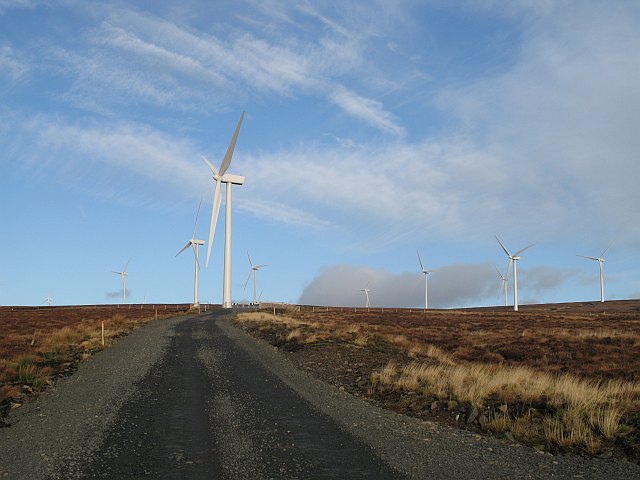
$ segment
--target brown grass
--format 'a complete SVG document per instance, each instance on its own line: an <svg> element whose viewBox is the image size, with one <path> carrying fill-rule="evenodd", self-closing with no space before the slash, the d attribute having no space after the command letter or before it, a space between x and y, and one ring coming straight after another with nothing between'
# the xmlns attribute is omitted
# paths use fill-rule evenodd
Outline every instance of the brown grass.
<svg viewBox="0 0 640 480"><path fill-rule="evenodd" d="M0 406L10 400L39 391L51 382L51 378L59 371L91 356L93 352L109 346L115 338L124 334L137 326L155 318L155 309L145 308L128 309L106 306L102 307L64 307L43 309L22 307L0 307ZM159 318L176 315L187 311L184 307L159 311ZM105 346L102 345L102 321L105 326Z"/></svg>
<svg viewBox="0 0 640 480"><path fill-rule="evenodd" d="M539 308L517 314L500 311L460 311L401 312L395 315L392 309L376 313L346 311L288 312L286 316L258 314L240 314L238 320L267 338L274 333L302 344L311 337L348 348L361 348L364 355L392 359L370 373L370 394L392 399L412 392L412 398L436 399L457 409L459 405L474 405L485 417L485 430L492 432L511 432L517 439L530 444L545 444L551 449L577 449L593 454L621 439L622 421L640 410L640 357L636 354L640 341L640 307L635 309L614 309L603 315L581 310L556 312ZM496 406L505 404L506 412L496 412Z"/></svg>

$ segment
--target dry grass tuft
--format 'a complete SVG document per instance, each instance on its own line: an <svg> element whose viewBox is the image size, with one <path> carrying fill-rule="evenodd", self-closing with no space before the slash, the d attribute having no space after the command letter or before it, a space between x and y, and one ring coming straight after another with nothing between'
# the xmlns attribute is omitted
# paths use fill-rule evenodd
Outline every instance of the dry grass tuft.
<svg viewBox="0 0 640 480"><path fill-rule="evenodd" d="M591 453L596 452L601 445L600 436L611 441L618 431L623 412L621 405L625 402L631 404L640 401L640 385L634 382L612 381L590 381L565 375L555 376L523 367L480 364L438 365L412 362L402 367L391 361L387 366L371 375L374 388L414 391L425 395L442 399L453 399L482 409L489 399L497 397L522 404L545 404L555 409L556 414L546 412L541 422L534 424L531 410L524 415L514 420L503 415L491 418L486 427L488 431L497 432L513 430L515 435L521 439L532 441L538 436L544 436L547 442L568 448L579 446Z"/></svg>
<svg viewBox="0 0 640 480"><path fill-rule="evenodd" d="M367 345L370 339L370 335L366 333L359 333L354 340L354 344L358 346L363 347Z"/></svg>

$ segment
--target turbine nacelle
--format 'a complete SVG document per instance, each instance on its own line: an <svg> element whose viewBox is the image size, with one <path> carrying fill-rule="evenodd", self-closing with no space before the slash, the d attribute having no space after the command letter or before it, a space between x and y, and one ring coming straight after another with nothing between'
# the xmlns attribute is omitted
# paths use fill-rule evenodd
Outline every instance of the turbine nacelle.
<svg viewBox="0 0 640 480"><path fill-rule="evenodd" d="M220 181L224 183L228 183L238 185L243 185L245 180L245 177L240 175L232 174L225 174L221 177L217 176L213 178L217 181Z"/></svg>

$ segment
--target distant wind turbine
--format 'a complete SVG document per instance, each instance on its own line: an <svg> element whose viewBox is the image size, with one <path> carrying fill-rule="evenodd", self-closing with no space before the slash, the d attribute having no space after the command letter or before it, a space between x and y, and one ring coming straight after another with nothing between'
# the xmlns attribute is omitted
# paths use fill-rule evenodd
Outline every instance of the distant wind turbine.
<svg viewBox="0 0 640 480"><path fill-rule="evenodd" d="M494 235L496 239L502 248L509 258L510 261L513 265L514 292L514 311L518 311L518 301L517 278L517 261L520 260L520 254L536 244L532 244L512 254L509 252L496 235Z"/></svg>
<svg viewBox="0 0 640 480"><path fill-rule="evenodd" d="M424 274L425 284L425 300L424 305L425 305L424 309L427 310L428 308L428 275L431 273L435 272L437 270L426 270L423 265L419 252L417 252L419 260L422 275L423 274Z"/></svg>
<svg viewBox="0 0 640 480"><path fill-rule="evenodd" d="M50 306L52 305L53 299L49 293L47 297L42 303L47 303L49 307Z"/></svg>
<svg viewBox="0 0 640 480"><path fill-rule="evenodd" d="M581 255L577 255L577 256L591 260L598 261L599 265L600 280L601 302L605 303L604 294L604 285L603 264L605 260L604 256L609 249L610 249L611 245L609 245L602 253L599 257L593 257Z"/></svg>
<svg viewBox="0 0 640 480"><path fill-rule="evenodd" d="M243 176L225 173L229 168L237 139L245 113L243 112L238 123L229 146L222 162L219 171L203 156L204 161L206 162L212 172L212 176L216 184L214 194L212 212L208 245L206 266L208 267L221 201L221 183L226 183L225 239L223 283L223 308L231 308L231 228L232 220L231 216L232 206L232 184L242 185L245 179Z"/></svg>
<svg viewBox="0 0 640 480"><path fill-rule="evenodd" d="M249 274L244 287L245 289L253 274L253 304L255 305L257 304L256 291L256 279L257 271L262 268L267 266L269 266L265 264L261 265L253 265L249 252L247 252L247 256L250 264L251 270L250 268Z"/></svg>
<svg viewBox="0 0 640 480"><path fill-rule="evenodd" d="M370 303L369 294L371 290L367 288L362 288L364 289L358 289L358 291L360 291L364 292L366 299L365 307L368 308L370 307Z"/></svg>
<svg viewBox="0 0 640 480"><path fill-rule="evenodd" d="M199 305L198 295L199 287L199 268L200 270L199 261L199 246L205 244L204 240L196 239L195 236L197 225L200 208L201 208L202 200L201 200L198 208L195 221L191 239L187 243L175 256L177 257L179 255L191 246L193 250L195 258L195 262L194 297L194 302L193 307L198 307Z"/></svg>
<svg viewBox="0 0 640 480"><path fill-rule="evenodd" d="M123 291L123 304L126 304L126 278L128 274L126 270L129 263L131 259L129 259L121 272L113 271L111 271L115 274L121 275L122 279Z"/></svg>
<svg viewBox="0 0 640 480"><path fill-rule="evenodd" d="M501 288L501 293L503 289L504 290L505 300L505 306L508 306L508 278L509 272L511 265L511 260L509 260L508 265L508 267L505 275L502 274L498 268L494 265L495 268L502 281Z"/></svg>

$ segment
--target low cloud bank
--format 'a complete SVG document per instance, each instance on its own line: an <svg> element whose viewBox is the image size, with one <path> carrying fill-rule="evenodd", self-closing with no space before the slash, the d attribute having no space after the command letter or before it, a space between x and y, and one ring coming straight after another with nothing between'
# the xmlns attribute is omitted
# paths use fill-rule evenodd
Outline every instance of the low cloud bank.
<svg viewBox="0 0 640 480"><path fill-rule="evenodd" d="M399 307L418 308L424 306L424 276L419 273L405 273L395 274L382 269L374 269L343 264L325 268L304 289L299 300L300 304L342 306L365 306L365 294L360 289L368 288L371 307ZM429 275L429 307L438 308L452 308L491 304L502 304L504 296L501 292L501 280L492 264L456 264L444 266ZM519 292L529 287L537 294L557 288L573 274L569 271L546 267L536 267L529 270L519 270ZM512 287L512 278L509 287L510 292Z"/></svg>

